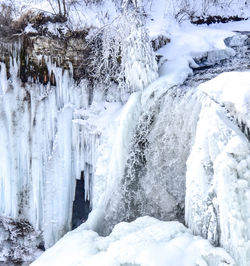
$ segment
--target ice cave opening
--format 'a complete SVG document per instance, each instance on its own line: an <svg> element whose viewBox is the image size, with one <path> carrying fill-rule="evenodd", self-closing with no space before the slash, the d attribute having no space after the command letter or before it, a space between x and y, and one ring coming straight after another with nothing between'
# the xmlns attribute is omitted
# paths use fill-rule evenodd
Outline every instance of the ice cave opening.
<svg viewBox="0 0 250 266"><path fill-rule="evenodd" d="M76 228L81 224L86 221L91 210L90 205L90 200L85 197L85 190L84 175L84 171L81 171L81 178L78 180L76 180L75 193L75 198L73 202L72 217L72 230Z"/></svg>

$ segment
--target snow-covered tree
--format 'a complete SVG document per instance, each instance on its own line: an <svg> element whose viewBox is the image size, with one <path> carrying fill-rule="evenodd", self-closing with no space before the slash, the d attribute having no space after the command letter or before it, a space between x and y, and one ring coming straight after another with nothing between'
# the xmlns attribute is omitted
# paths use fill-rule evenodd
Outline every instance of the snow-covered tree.
<svg viewBox="0 0 250 266"><path fill-rule="evenodd" d="M92 39L92 43L91 72L93 79L105 85L107 90L108 90L111 84L116 84L118 91L121 95L124 94L143 89L157 77L157 65L149 37L148 36L140 10L134 6L128 6L128 0L124 7L123 12L109 25L104 26Z"/></svg>

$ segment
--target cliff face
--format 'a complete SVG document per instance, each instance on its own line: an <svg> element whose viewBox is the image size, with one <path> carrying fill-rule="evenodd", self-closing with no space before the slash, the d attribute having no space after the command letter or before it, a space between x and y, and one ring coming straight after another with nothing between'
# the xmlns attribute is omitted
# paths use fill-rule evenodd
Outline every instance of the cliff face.
<svg viewBox="0 0 250 266"><path fill-rule="evenodd" d="M86 69L89 62L90 47L85 38L88 32L69 32L67 35L62 37L58 36L51 36L41 35L37 33L24 33L23 35L6 38L1 38L1 61L5 63L7 68L7 76L10 76L9 70L10 66L10 57L19 57L15 59L20 60L20 66L19 73L21 81L24 82L30 81L35 83L39 82L45 85L50 81L53 86L55 81L52 73L48 73L48 66L46 65L48 60L52 63L61 68L67 71L72 66L75 81L87 77Z"/></svg>

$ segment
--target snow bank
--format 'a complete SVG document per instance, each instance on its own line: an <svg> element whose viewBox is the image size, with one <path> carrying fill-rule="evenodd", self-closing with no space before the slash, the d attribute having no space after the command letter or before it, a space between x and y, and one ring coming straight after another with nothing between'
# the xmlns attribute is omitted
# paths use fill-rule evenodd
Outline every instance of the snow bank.
<svg viewBox="0 0 250 266"><path fill-rule="evenodd" d="M163 24L168 25L168 21L175 20L181 22L199 17L218 16L227 18L231 16L236 16L245 18L249 18L250 12L249 2L244 0L233 0L225 2L224 0L171 0L167 1L163 0L145 0L141 2L143 2L145 10L149 14L148 21L148 25L152 28L158 28L157 31L163 28ZM159 25L161 26L159 29Z"/></svg>
<svg viewBox="0 0 250 266"><path fill-rule="evenodd" d="M208 265L212 266L221 265L235 265L233 260L222 248L215 248L210 245L208 241L191 235L188 229L178 222L162 222L156 219L149 217L142 217L130 223L121 223L115 226L111 234L106 237L100 237L97 233L90 230L86 230L85 225L80 226L80 227L64 236L56 245L48 250L37 260L31 266L48 265L73 265L97 265L116 266L120 265L163 266L169 265L174 266L184 265L188 266L195 265Z"/></svg>
<svg viewBox="0 0 250 266"><path fill-rule="evenodd" d="M232 0L228 4L223 0L217 0L216 2L212 0L171 0L167 1L163 0L144 0L140 1L131 1L136 6L141 8L147 16L147 25L152 37L157 36L163 33L166 34L166 30L171 22L172 21L182 22L188 20L192 17L199 16L219 16L223 17L236 16L246 18L250 17L250 7L248 2L244 0ZM75 1L65 0L66 5L68 20L64 25L66 30L80 30L84 28L89 28L94 27L99 28L111 23L120 16L122 7L125 6L128 1L107 0L95 1ZM44 12L50 15L59 13L58 1L53 0L49 1L39 0L0 0L0 4L9 5L14 9L13 15L14 19L18 19L26 12L30 10L34 12ZM58 34L57 28L53 27L48 29L53 33ZM27 28L25 32L29 32L29 28Z"/></svg>
<svg viewBox="0 0 250 266"><path fill-rule="evenodd" d="M59 23L58 26L64 25L66 32L68 29L73 30L81 30L84 28L95 27L99 28L103 26L113 20L118 13L117 12L115 4L112 0L106 0L101 3L98 3L95 1L77 1L71 2L73 1L65 0L68 20L65 24ZM15 20L17 20L23 15L30 11L35 12L43 12L48 15L54 15L59 14L58 1L53 0L49 1L43 0L6 0L0 0L0 4L9 5L14 9L12 15ZM51 24L49 29L51 33L59 34L58 33L57 29ZM35 32L29 30L29 28L26 28L26 32ZM62 2L61 7L62 9Z"/></svg>
<svg viewBox="0 0 250 266"><path fill-rule="evenodd" d="M199 26L206 29L208 27L212 29L218 29L234 31L244 31L248 32L250 27L250 21L249 19L247 20L235 22L221 23L212 24L208 26L206 25Z"/></svg>

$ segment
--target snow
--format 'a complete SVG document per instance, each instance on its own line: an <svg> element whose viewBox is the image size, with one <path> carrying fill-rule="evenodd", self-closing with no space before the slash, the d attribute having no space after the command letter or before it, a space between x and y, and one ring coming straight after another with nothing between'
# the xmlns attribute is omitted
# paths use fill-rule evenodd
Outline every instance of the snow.
<svg viewBox="0 0 250 266"><path fill-rule="evenodd" d="M161 34L166 34L166 30L171 26L173 20L181 23L190 19L190 16L203 16L216 15L224 17L231 16L237 16L247 18L249 17L250 11L249 2L242 0L233 0L225 4L225 0L219 0L215 2L211 0L193 0L189 1L177 0L171 0L167 1L163 0L145 0L141 1L132 1L137 8L143 8L143 9L147 15L147 27L152 38ZM65 30L80 30L84 28L89 28L93 27L100 28L109 24L111 24L120 16L122 7L126 6L127 1L106 0L100 1L72 1L66 0L66 7L69 19L67 23L62 24L65 28ZM9 5L14 8L13 15L14 19L19 19L22 14L31 10L34 12L44 12L49 15L58 13L58 2L54 0L49 1L39 0L0 0L0 5L2 4ZM58 33L55 27L50 25L51 32ZM226 27L231 30L235 30L230 23ZM244 26L238 26L238 28L249 30ZM241 25L240 21L237 25Z"/></svg>
<svg viewBox="0 0 250 266"><path fill-rule="evenodd" d="M70 1L66 0L66 7L68 15L68 21L64 24L59 24L57 25L65 26L65 30L81 30L85 28L95 27L99 28L103 26L113 20L117 15L117 10L115 4L112 0L106 0L102 3L87 3L87 1ZM23 14L27 15L29 11L36 13L42 12L50 16L55 15L59 13L58 6L58 2L54 0L49 1L43 0L6 0L0 0L0 4L10 5L13 9L13 19L18 20ZM49 30L53 33L58 34L56 27L50 23ZM25 29L25 32L35 32L29 27Z"/></svg>
<svg viewBox="0 0 250 266"><path fill-rule="evenodd" d="M170 70L175 71L179 74L182 71L177 69L179 68L182 69L184 64L186 69L193 62L193 58L208 52L217 51L218 53L211 56L210 60L214 62L220 60L220 56L222 55L224 60L225 56L221 53L224 51L229 54L226 58L234 55L233 50L225 46L224 39L235 34L229 31L217 30L213 30L209 29L205 30L196 26L192 25L188 23L184 23L180 26L174 25L175 27L169 29L171 33L171 42L159 50L158 49L158 54L163 55L162 61L166 60L166 66L164 66L164 70L160 68L160 76L164 75L167 71L168 74ZM179 82L183 82L181 78Z"/></svg>
<svg viewBox="0 0 250 266"><path fill-rule="evenodd" d="M249 113L250 107L250 81L249 83L250 77L250 72L245 72L241 73L235 72L231 72L229 73L224 73L220 75L214 79L201 85L200 89L215 101L220 103L224 105L230 113L238 119L238 123L244 122L250 128L250 117Z"/></svg>
<svg viewBox="0 0 250 266"><path fill-rule="evenodd" d="M146 31L143 26L139 27L132 27L130 35L126 39L125 48L121 58L125 58L124 69L125 73L126 81L131 88L132 86L132 91L142 90L155 80L157 79L158 75L158 68L152 48ZM136 22L135 20L131 23Z"/></svg>
<svg viewBox="0 0 250 266"><path fill-rule="evenodd" d="M235 51L231 48L226 46L224 40L227 38L236 36L233 32L228 30L214 29L198 27L187 22L180 25L173 23L168 27L169 35L171 41L157 51L157 54L161 56L159 71L159 79L149 85L143 93L142 98L143 105L146 105L151 95L155 95L154 99L160 98L168 89L176 85L182 84L193 72L192 68L198 67L197 63L193 60L197 61L204 56L206 59L205 65L212 65L235 55ZM239 45L243 43L238 42Z"/></svg>
<svg viewBox="0 0 250 266"><path fill-rule="evenodd" d="M209 265L213 266L220 265L236 265L231 257L222 248L215 248L210 245L208 241L194 236L181 224L177 222L162 222L156 219L149 217L141 217L131 223L121 223L115 226L111 234L106 237L100 237L97 233L87 229L85 224L64 236L55 246L50 249L31 265L35 266L42 265L105 265L109 266L122 265L160 266L171 265L175 266L184 265L188 266L195 265Z"/></svg>
<svg viewBox="0 0 250 266"><path fill-rule="evenodd" d="M31 24L29 24L25 27L24 32L27 33L37 33L37 30L33 28Z"/></svg>

